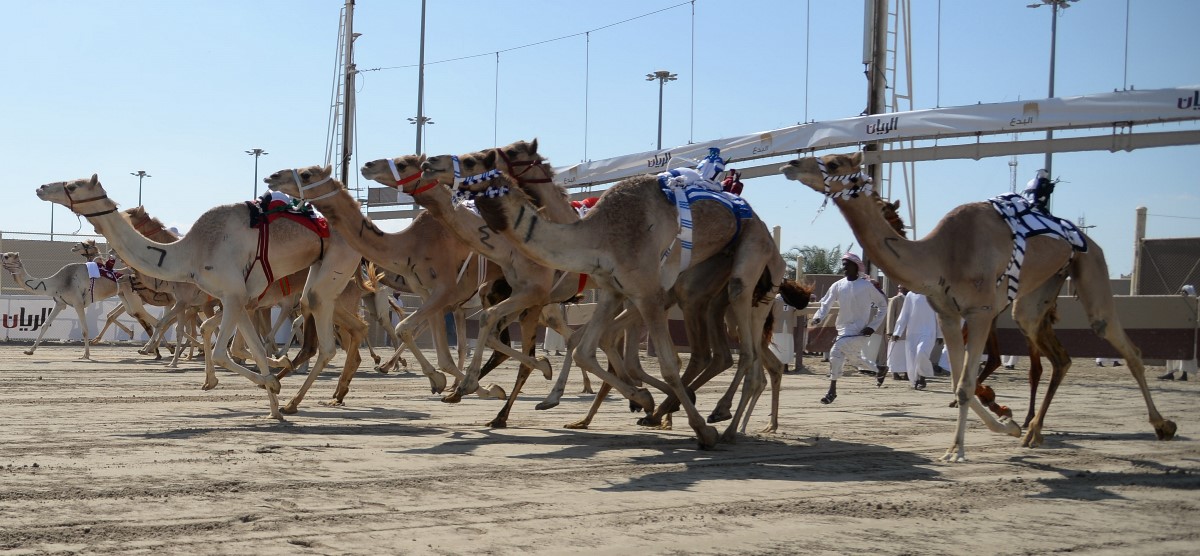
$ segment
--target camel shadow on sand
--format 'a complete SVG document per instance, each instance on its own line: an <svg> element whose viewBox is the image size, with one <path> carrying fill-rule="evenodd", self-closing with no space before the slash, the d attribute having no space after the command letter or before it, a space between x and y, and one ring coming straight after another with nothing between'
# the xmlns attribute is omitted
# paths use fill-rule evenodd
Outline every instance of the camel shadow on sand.
<svg viewBox="0 0 1200 556"><path fill-rule="evenodd" d="M1200 489L1200 476L1172 466L1167 466L1155 461L1131 458L1122 458L1135 469L1128 472L1096 471L1057 466L1036 460L1037 456L1020 455L1012 457L1010 461L1033 470L1058 474L1059 476L1034 480L1045 487L1047 491L1030 496L1034 498L1078 500L1125 500L1125 496L1116 491L1123 487L1170 489L1194 491Z"/></svg>

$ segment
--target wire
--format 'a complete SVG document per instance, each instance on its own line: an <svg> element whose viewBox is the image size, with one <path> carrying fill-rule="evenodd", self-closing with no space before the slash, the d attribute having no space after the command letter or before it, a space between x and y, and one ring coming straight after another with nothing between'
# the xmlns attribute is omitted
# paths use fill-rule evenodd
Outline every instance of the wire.
<svg viewBox="0 0 1200 556"><path fill-rule="evenodd" d="M693 0L684 2L599 27L585 31L561 36L540 41L488 52L429 62L424 65L431 65L464 60L518 50L580 36L585 36L591 33L640 19L663 12L691 4ZM404 65L364 69L357 72L378 71L418 67L418 63Z"/></svg>
<svg viewBox="0 0 1200 556"><path fill-rule="evenodd" d="M1171 215L1157 214L1148 214L1148 216L1151 216L1167 218L1187 219L1194 220L1200 220L1200 217L1182 216Z"/></svg>

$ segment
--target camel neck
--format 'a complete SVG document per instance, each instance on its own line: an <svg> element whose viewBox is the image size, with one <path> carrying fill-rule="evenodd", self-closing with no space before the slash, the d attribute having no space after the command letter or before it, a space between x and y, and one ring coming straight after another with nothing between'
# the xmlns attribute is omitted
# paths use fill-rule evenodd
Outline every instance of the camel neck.
<svg viewBox="0 0 1200 556"><path fill-rule="evenodd" d="M481 229L486 229L486 225L481 217L464 207L453 205L450 190L443 186L439 185L414 196L414 200L428 211L430 215L439 221L461 241L470 246L472 250L489 258L498 253L498 247L494 237L488 240L482 239L491 234L481 233Z"/></svg>
<svg viewBox="0 0 1200 556"><path fill-rule="evenodd" d="M393 251L393 243L404 233L393 234L387 233L378 228L372 221L361 213L357 202L344 187L330 197L315 202L314 204L330 224L334 231L340 235L354 249L367 258L375 260Z"/></svg>
<svg viewBox="0 0 1200 556"><path fill-rule="evenodd" d="M914 285L919 282L921 266L918 254L913 249L921 243L908 240L894 230L878 209L872 197L868 195L860 195L849 199L836 199L835 202L844 215L856 238L871 261L880 266L889 277L905 284Z"/></svg>
<svg viewBox="0 0 1200 556"><path fill-rule="evenodd" d="M137 231L128 220L113 212L87 218L98 231L105 236L122 261L134 268L138 269L151 276L171 281L189 281L193 278L185 271L191 265L181 265L178 261L190 256L183 239L174 243L159 243L147 238Z"/></svg>
<svg viewBox="0 0 1200 556"><path fill-rule="evenodd" d="M542 217L535 206L522 194L509 194L495 198L481 198L476 202L490 227L503 230L502 234L516 245L524 254L542 265L571 272L587 274L596 273L599 269L611 267L603 251L592 248L592 242L596 237L588 235L582 227L583 221L577 220L571 223L558 223Z"/></svg>

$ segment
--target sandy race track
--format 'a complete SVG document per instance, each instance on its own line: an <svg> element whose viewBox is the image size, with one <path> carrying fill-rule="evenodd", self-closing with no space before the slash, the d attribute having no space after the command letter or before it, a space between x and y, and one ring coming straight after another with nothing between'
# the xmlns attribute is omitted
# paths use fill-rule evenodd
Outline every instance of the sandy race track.
<svg viewBox="0 0 1200 556"><path fill-rule="evenodd" d="M612 397L586 432L561 428L582 416L590 402L575 374L561 406L547 412L533 409L550 384L535 375L504 430L486 427L501 402L471 398L458 405L443 404L419 374L381 375L365 368L353 383L346 408L320 407L333 390L333 373L321 378L298 413L282 424L266 419L266 396L244 379L222 370L216 391L202 392L202 364L190 361L176 371L137 355L131 346L93 348L94 362L80 361L80 346L43 346L34 357L21 354L25 346L0 345L0 552L8 554L118 553L123 554L450 554L581 553L638 554L1016 554L1062 552L1122 554L1194 554L1200 551L1200 441L1200 382L1150 382L1160 411L1180 425L1176 441L1156 442L1142 400L1126 368L1100 368L1078 359L1051 409L1043 448L1022 450L1017 439L990 433L974 418L968 436L968 463L950 464L936 460L951 442L953 422L948 379L936 379L924 393L890 380L879 390L868 377L846 377L832 406L817 403L825 388L823 365L785 377L780 433L751 436L701 452L680 418L673 432L639 428L623 399ZM1024 414L1024 366L994 378L1001 402ZM721 390L713 385L699 392L699 406L706 415ZM515 367L508 364L490 378L510 390ZM768 408L761 403L750 428L764 427ZM284 396L292 394L303 376L284 380Z"/></svg>

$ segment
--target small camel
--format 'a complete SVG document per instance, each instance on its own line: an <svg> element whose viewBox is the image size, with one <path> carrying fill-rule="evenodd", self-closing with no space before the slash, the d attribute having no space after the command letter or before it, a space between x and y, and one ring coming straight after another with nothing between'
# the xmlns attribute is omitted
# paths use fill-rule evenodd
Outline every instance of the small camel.
<svg viewBox="0 0 1200 556"><path fill-rule="evenodd" d="M285 219L277 220L265 229L249 228L250 210L244 202L213 207L200 216L188 234L175 243L161 243L150 240L135 230L128 219L119 214L116 203L110 199L96 175L86 178L45 184L35 191L39 198L65 206L89 220L126 262L151 276L173 281L192 281L222 302L221 323L212 358L219 364L244 376L267 391L271 419L283 420L278 404L279 382L271 373L268 356L262 343L255 340L255 328L245 307L272 283L274 273L283 276L311 267L303 297L306 308L314 314L321 346L317 363L311 372L318 373L335 354L333 327L334 302L362 258L336 234L321 238L301 224ZM244 333L259 371L255 373L234 361L228 354L229 339L240 329ZM215 374L206 376L204 390L215 388L218 381Z"/></svg>
<svg viewBox="0 0 1200 556"><path fill-rule="evenodd" d="M43 325L33 345L23 352L27 355L33 355L48 330L58 315L65 307L69 306L76 310L82 332L84 347L83 359L90 360L90 348L91 340L85 312L86 307L94 302L114 296L117 292L117 285L115 281L103 277L91 279L85 263L69 263L49 278L38 278L30 276L24 268L17 251L2 254L3 267L24 290L36 295L50 296L56 303Z"/></svg>
<svg viewBox="0 0 1200 556"><path fill-rule="evenodd" d="M967 329L966 345L959 334L945 333L959 409L954 442L941 458L946 461L965 462L965 435L968 406L991 430L1020 436L1020 427L1011 421L998 422L975 397L976 375L987 334L996 315L1009 305L1007 271L1013 256L1014 242L1011 229L988 202L961 204L944 217L924 239L911 241L898 234L879 212L870 180L860 171L863 155L859 153L799 158L781 167L781 173L834 200L870 259L910 290L927 295L944 331L959 330L964 319ZM1087 251L1076 252L1065 242L1043 235L1028 237L1018 290L1012 303L1012 316L1028 340L1051 361L1053 373L1042 405L1021 442L1025 448L1041 445L1043 422L1055 392L1072 361L1053 332L1051 320L1057 297L1066 276L1072 277L1093 330L1108 341L1125 358L1146 402L1149 418L1159 439L1172 439L1177 425L1159 415L1148 389L1138 349L1129 340L1117 318L1102 249L1086 236Z"/></svg>

